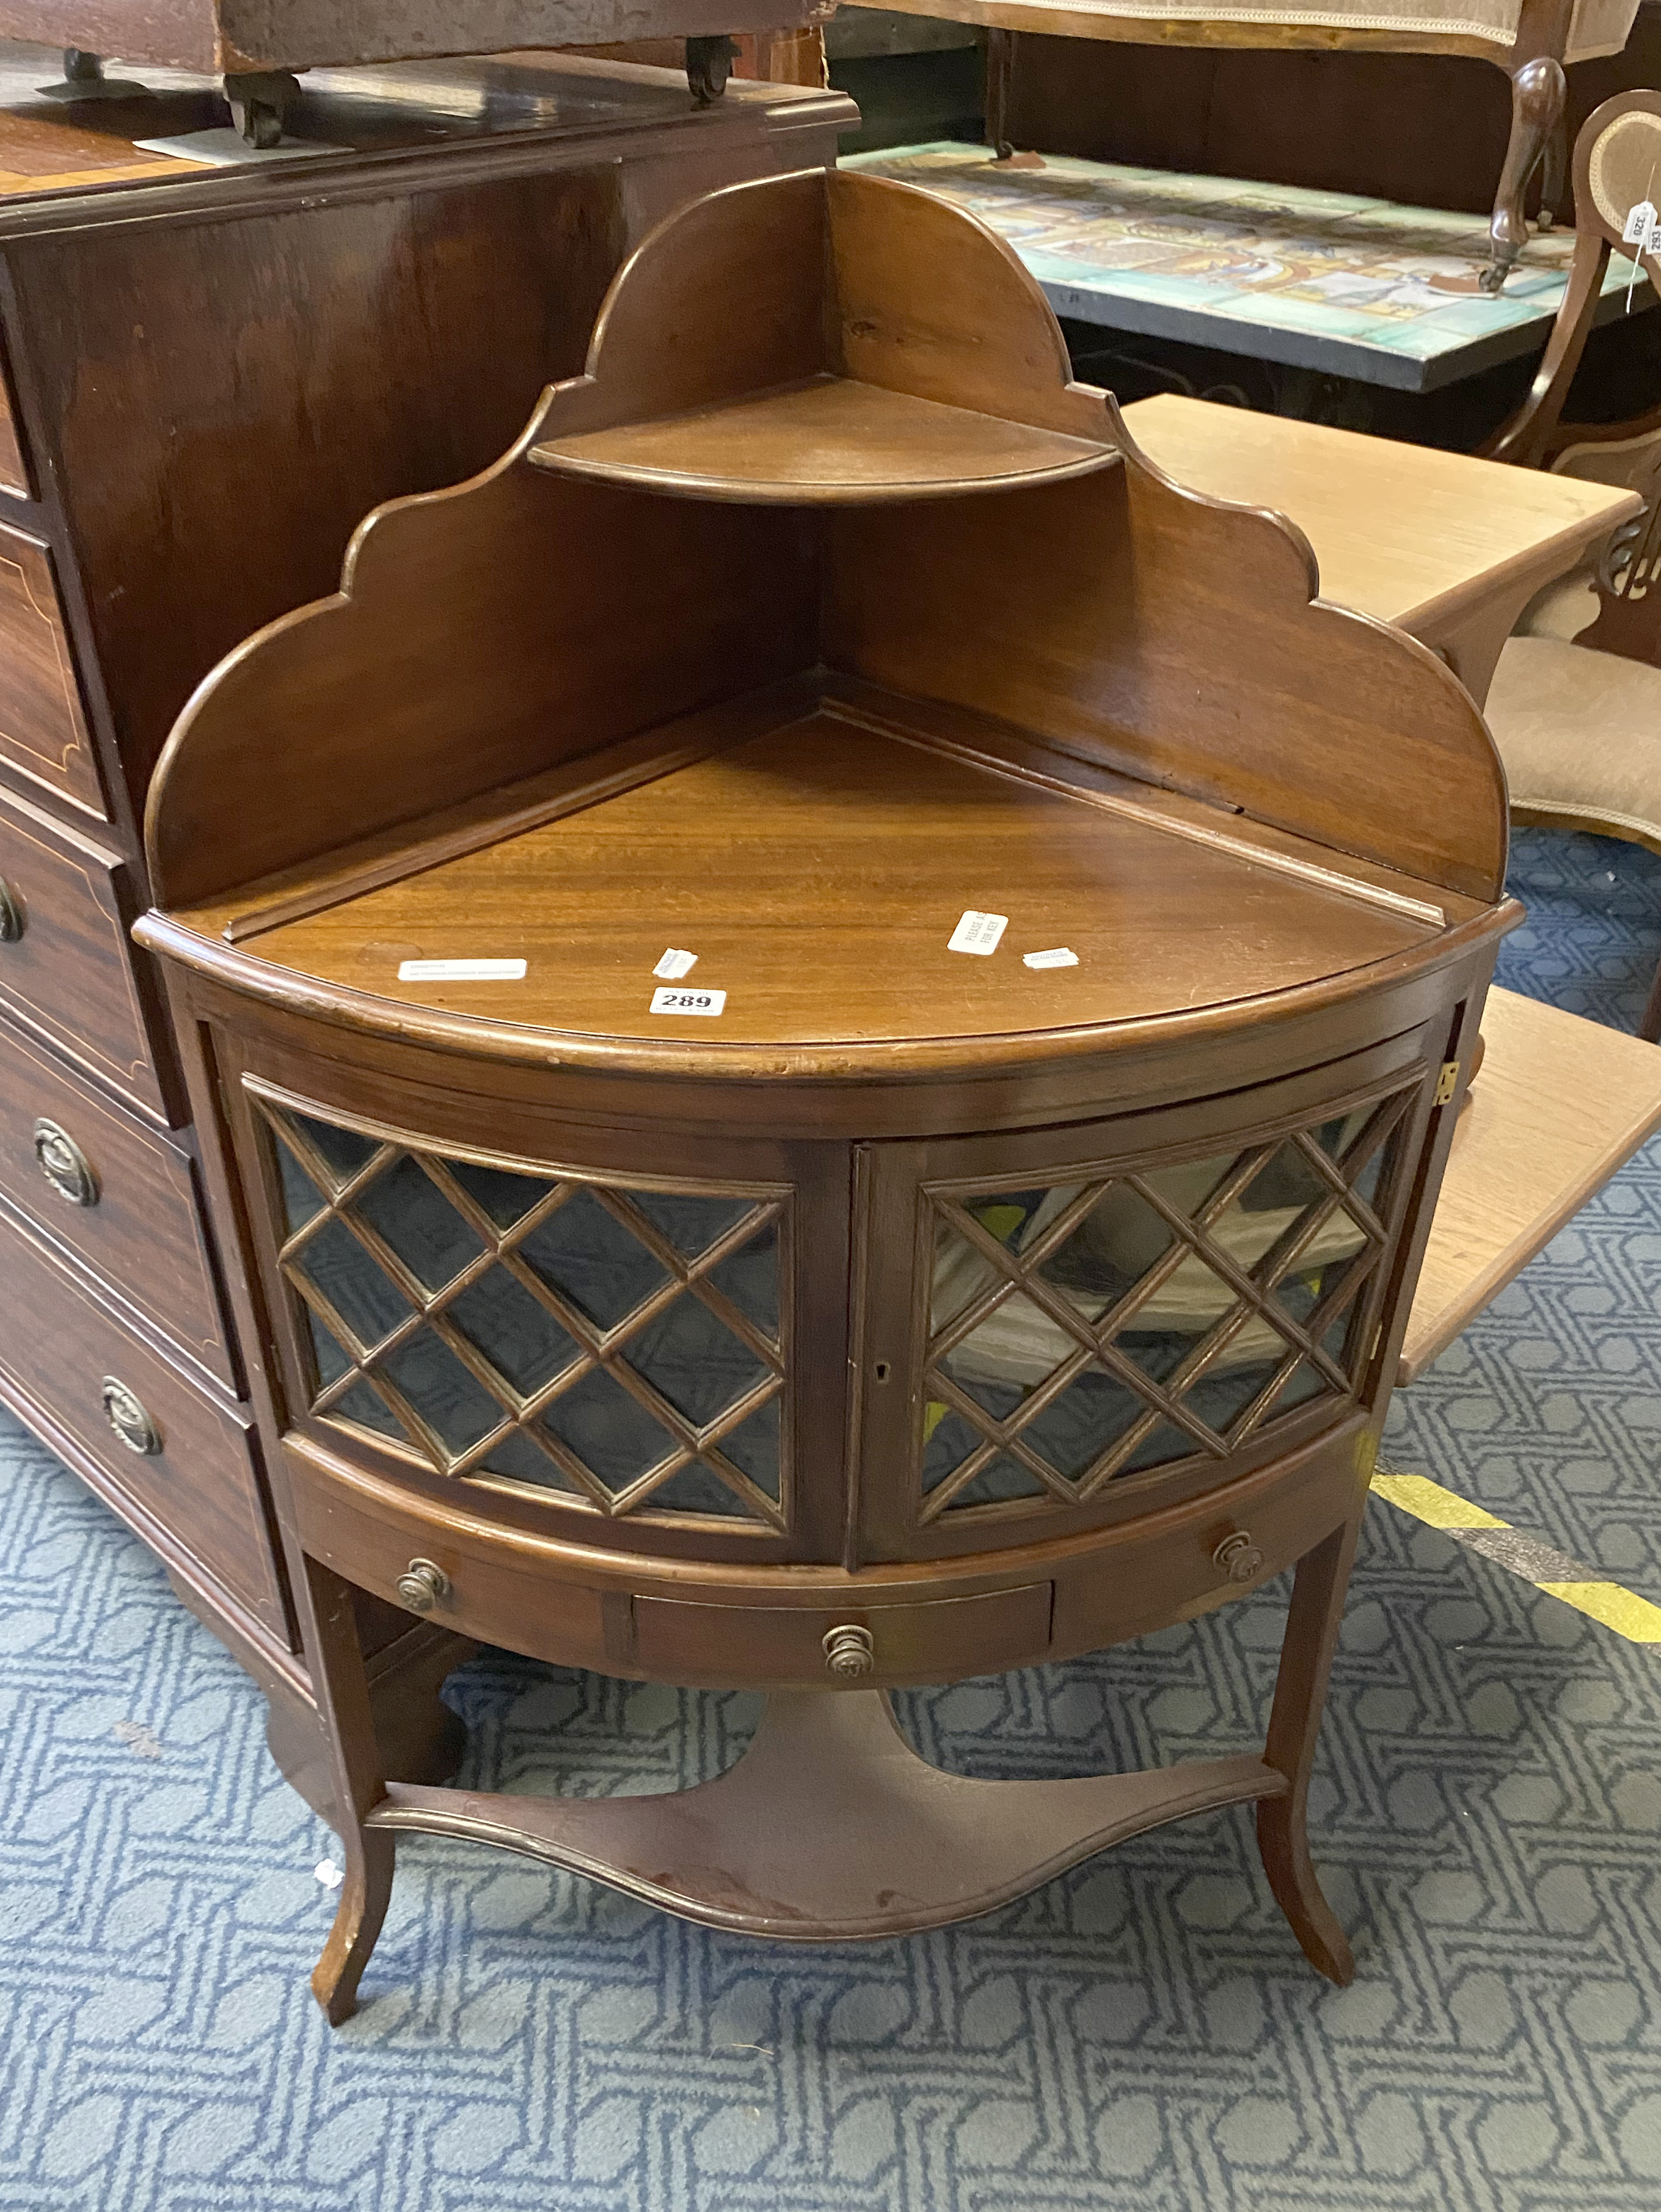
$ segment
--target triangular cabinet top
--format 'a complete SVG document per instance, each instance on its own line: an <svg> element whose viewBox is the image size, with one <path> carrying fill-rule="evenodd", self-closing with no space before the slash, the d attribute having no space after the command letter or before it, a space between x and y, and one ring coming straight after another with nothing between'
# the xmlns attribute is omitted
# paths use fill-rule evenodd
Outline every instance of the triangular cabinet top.
<svg viewBox="0 0 1661 2212"><path fill-rule="evenodd" d="M1479 713L1446 665L1402 632L1322 600L1309 544L1283 517L1183 489L1141 456L1107 394L1072 382L1059 326L1008 248L970 217L908 186L818 171L719 191L661 224L615 280L582 377L551 388L504 459L472 482L378 508L355 534L338 592L258 633L208 678L179 720L153 787L148 834L158 905L146 939L247 991L356 1025L546 1061L833 1079L1119 1050L1366 995L1451 959L1494 928L1506 854L1505 781ZM654 1007L655 965L669 948L697 954L696 988L724 994L721 1011ZM995 952L952 948L964 913L1007 916Z"/></svg>
<svg viewBox="0 0 1661 2212"><path fill-rule="evenodd" d="M1098 404L1068 382L1067 356L1053 317L1008 246L925 192L849 173L815 171L764 187L710 196L644 243L615 286L597 325L586 374L556 389L527 453L547 469L688 497L809 504L931 498L1063 480L1115 465L1118 457Z"/></svg>

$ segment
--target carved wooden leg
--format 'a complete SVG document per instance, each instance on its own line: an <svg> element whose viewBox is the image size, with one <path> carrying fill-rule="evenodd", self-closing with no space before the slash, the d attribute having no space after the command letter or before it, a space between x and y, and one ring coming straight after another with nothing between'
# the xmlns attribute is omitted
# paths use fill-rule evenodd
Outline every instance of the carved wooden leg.
<svg viewBox="0 0 1661 2212"><path fill-rule="evenodd" d="M1541 203L1536 223L1541 234L1550 232L1559 215L1564 212L1567 201L1568 132L1566 117L1561 116L1548 138L1543 161Z"/></svg>
<svg viewBox="0 0 1661 2212"><path fill-rule="evenodd" d="M1265 1750L1266 1762L1288 1778L1287 1793L1258 1802L1258 1841L1272 1889L1306 1955L1316 1968L1342 1986L1349 1984L1356 1971L1350 1946L1321 1890L1309 1853L1305 1822L1308 1785L1365 1499L1365 1492L1352 1518L1299 1560L1297 1569Z"/></svg>
<svg viewBox="0 0 1661 2212"><path fill-rule="evenodd" d="M1527 185L1561 118L1566 97L1566 75L1559 60L1537 55L1511 71L1512 108L1512 127L1490 226L1491 259L1480 281L1484 293L1498 294L1529 235L1523 204Z"/></svg>
<svg viewBox="0 0 1661 2212"><path fill-rule="evenodd" d="M363 1818L386 1795L351 1584L307 1556L301 1609L303 1638L321 1722L328 1741L337 1825L346 1868L335 1921L313 1978L313 1990L332 2025L339 2025L355 2012L358 1981L378 1936L390 1896L394 1863L394 1838L390 1833L366 1829Z"/></svg>

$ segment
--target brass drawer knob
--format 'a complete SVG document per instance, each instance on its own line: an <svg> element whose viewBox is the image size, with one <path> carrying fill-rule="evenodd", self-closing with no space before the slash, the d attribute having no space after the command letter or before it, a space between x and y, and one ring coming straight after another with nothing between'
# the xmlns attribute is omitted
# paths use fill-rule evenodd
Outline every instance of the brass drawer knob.
<svg viewBox="0 0 1661 2212"><path fill-rule="evenodd" d="M855 1625L843 1625L829 1630L821 1639L830 1670L841 1679L853 1679L870 1672L874 1665L873 1638L867 1628Z"/></svg>
<svg viewBox="0 0 1661 2212"><path fill-rule="evenodd" d="M1255 1545L1247 1532L1239 1532L1228 1536L1218 1544L1212 1556L1214 1565L1232 1582L1244 1583L1252 1580L1263 1570L1264 1556L1262 1549Z"/></svg>
<svg viewBox="0 0 1661 2212"><path fill-rule="evenodd" d="M450 1580L435 1563L418 1557L411 1560L395 1584L399 1602L412 1611L424 1613L448 1595L451 1589Z"/></svg>
<svg viewBox="0 0 1661 2212"><path fill-rule="evenodd" d="M26 915L21 899L3 878L0 878L0 943L17 942L23 936L26 925Z"/></svg>
<svg viewBox="0 0 1661 2212"><path fill-rule="evenodd" d="M61 1126L45 1117L37 1120L33 1131L35 1158L43 1175L62 1198L76 1206L88 1207L98 1204L100 1187L96 1173L82 1149Z"/></svg>
<svg viewBox="0 0 1661 2212"><path fill-rule="evenodd" d="M115 1435L130 1450L141 1456L158 1455L163 1449L163 1439L159 1427L137 1395L118 1378L106 1376L101 1382L100 1397L105 1416Z"/></svg>

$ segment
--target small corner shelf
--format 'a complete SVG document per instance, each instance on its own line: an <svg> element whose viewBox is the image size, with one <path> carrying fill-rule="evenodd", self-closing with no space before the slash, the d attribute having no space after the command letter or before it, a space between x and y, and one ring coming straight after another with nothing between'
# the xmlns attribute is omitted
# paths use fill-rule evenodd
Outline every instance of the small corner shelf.
<svg viewBox="0 0 1661 2212"><path fill-rule="evenodd" d="M556 437L529 448L530 461L557 472L703 500L802 505L873 504L1051 483L1093 472L1118 461L1117 447L827 374L720 405Z"/></svg>

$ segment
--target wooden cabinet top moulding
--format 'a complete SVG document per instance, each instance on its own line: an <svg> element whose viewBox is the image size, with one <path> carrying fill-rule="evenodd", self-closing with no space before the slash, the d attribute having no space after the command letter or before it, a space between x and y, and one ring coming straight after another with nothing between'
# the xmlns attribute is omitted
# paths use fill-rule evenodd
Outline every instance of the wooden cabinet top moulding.
<svg viewBox="0 0 1661 2212"><path fill-rule="evenodd" d="M221 664L180 718L153 788L148 833L158 908L148 939L251 992L339 1024L493 1057L633 1073L839 1080L1050 1060L1338 1004L1456 955L1493 927L1506 854L1504 781L1481 717L1445 666L1401 632L1321 600L1310 548L1285 519L1185 490L1140 455L1108 395L1073 382L1054 316L1011 251L971 218L903 185L818 170L715 191L661 223L619 272L599 318L585 374L550 388L506 457L465 484L382 506L356 532L338 594L271 624ZM696 954L685 1011L652 1003L666 947ZM964 914L1006 917L991 953L953 944Z"/></svg>

